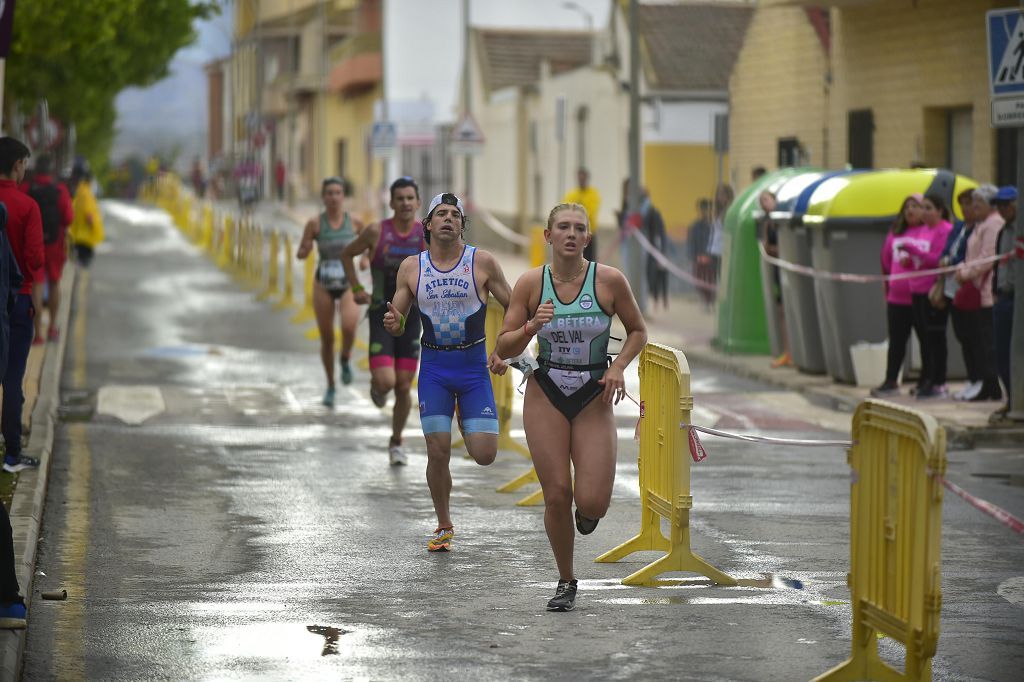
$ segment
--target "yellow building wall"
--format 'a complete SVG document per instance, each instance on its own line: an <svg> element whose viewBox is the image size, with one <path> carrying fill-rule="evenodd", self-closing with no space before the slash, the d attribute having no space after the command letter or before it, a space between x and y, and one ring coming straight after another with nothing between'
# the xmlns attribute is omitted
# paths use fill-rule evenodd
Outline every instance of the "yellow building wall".
<svg viewBox="0 0 1024 682"><path fill-rule="evenodd" d="M947 161L948 110L971 108L970 175L980 180L992 180L995 169L995 134L991 127L984 14L991 9L1016 5L1008 0L877 0L860 3L839 3L831 12L832 38L832 84L825 88L829 62L803 7L762 3L755 12L730 81L730 176L739 189L748 184L752 167L776 168L778 138L797 137L804 145L806 164L839 169L848 162L848 115L851 110L872 109L874 122L873 159L875 167L906 167L911 164L944 165Z"/></svg>
<svg viewBox="0 0 1024 682"><path fill-rule="evenodd" d="M862 6L852 6L833 13L835 84L831 122L839 155L833 156L834 164L844 162L847 148L847 114L850 109L872 108L875 122L874 157L876 167L906 166L912 163L939 165L945 163L945 116L934 109L972 106L972 138L971 175L986 181L994 176L994 134L990 124L990 101L988 93L985 12L993 8L1013 6L1017 3L988 0L930 0L926 2L878 2Z"/></svg>
<svg viewBox="0 0 1024 682"><path fill-rule="evenodd" d="M321 156L320 177L314 179L314 192L319 192L319 183L325 177L339 174L339 153L338 142L343 139L346 143L346 161L345 176L353 185L354 194L349 203L356 215L368 215L375 211L374 196L381 183L382 163L370 157L367 142L374 119L374 102L382 97L380 85L358 96L345 97L335 94L329 96L327 104L327 148Z"/></svg>
<svg viewBox="0 0 1024 682"><path fill-rule="evenodd" d="M700 198L712 198L716 181L718 159L712 145L674 144L645 144L643 152L643 177L653 205L661 212L669 235L677 242L685 238L688 226L698 217L697 203ZM729 168L729 159L727 155L723 160L723 168Z"/></svg>
<svg viewBox="0 0 1024 682"><path fill-rule="evenodd" d="M825 141L826 111L825 81L827 70L827 59L820 42L802 7L758 7L752 16L743 47L738 56L730 82L730 178L738 190L749 184L751 170L759 165L773 170L777 164L777 142L779 138L796 137L804 144L808 164L825 164ZM908 32L916 29L905 27Z"/></svg>

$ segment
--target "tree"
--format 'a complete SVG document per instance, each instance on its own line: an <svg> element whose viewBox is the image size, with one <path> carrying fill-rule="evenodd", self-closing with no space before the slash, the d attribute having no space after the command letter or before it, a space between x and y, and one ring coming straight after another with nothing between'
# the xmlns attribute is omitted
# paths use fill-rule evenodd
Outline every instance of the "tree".
<svg viewBox="0 0 1024 682"><path fill-rule="evenodd" d="M197 38L192 28L194 20L211 16L218 8L216 0L32 0L18 3L14 18L12 48L7 64L6 99L12 106L19 105L23 111L31 109L40 98L46 97L52 116L76 126L79 152L95 164L102 165L112 142L116 115L114 101L119 91L130 86L147 86L167 76L169 63L177 51Z"/></svg>

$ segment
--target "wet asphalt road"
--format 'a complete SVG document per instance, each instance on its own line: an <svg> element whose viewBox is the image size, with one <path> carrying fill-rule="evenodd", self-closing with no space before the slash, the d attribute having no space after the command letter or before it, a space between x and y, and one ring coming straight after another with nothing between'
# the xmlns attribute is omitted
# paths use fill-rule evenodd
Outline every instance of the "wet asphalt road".
<svg viewBox="0 0 1024 682"><path fill-rule="evenodd" d="M619 564L593 564L589 559L636 534L640 515L630 408L621 409L619 468L612 510L594 535L577 540L577 571L582 580L576 613L545 614L556 576L538 508L520 508L493 488L526 470L521 456L503 452L491 468L453 457L455 552L430 556L423 545L435 522L424 478L425 450L414 421L409 430L410 467L394 469L387 466L388 415L370 404L364 370L329 411L318 403L324 386L316 348L288 319L211 265L154 211L119 205L108 218L109 242L78 292L63 382L65 420L58 432L29 623L24 679L614 679L808 679L842 661L849 653L848 560L848 469L842 449L757 447L706 438L710 459L694 467L693 549L717 567L745 581L741 588L716 587L698 579L665 588L627 588L617 581L657 556L636 555ZM1024 662L1024 541L947 494L943 543L943 632L934 666L936 679L1014 679ZM803 403L801 398L704 368L694 367L695 422L805 437L835 437L848 418ZM1024 453L1007 451L950 452L950 479L1024 517ZM137 427L94 411L100 388L156 386L166 408ZM66 587L67 602L41 601L37 591ZM898 648L883 639L883 654L891 660Z"/></svg>

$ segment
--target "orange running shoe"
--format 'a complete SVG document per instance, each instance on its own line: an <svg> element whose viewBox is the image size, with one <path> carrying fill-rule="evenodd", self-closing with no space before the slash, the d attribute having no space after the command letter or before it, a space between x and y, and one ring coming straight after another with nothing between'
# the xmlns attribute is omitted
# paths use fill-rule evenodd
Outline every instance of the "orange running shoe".
<svg viewBox="0 0 1024 682"><path fill-rule="evenodd" d="M454 535L454 530L452 527L442 528L438 527L428 541L427 548L429 552L446 552L450 550L451 541Z"/></svg>

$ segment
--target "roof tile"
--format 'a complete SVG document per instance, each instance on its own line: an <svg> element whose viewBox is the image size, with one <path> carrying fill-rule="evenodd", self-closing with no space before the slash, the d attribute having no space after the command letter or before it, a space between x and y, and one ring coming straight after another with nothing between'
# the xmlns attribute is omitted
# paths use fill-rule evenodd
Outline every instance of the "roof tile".
<svg viewBox="0 0 1024 682"><path fill-rule="evenodd" d="M743 42L754 7L750 4L715 2L686 2L673 4L640 4L639 9L640 28L646 48L645 74L651 87L657 90L726 90L731 72Z"/></svg>
<svg viewBox="0 0 1024 682"><path fill-rule="evenodd" d="M534 84L540 79L540 63L545 60L550 63L552 75L574 69L589 63L591 59L591 36L588 32L490 29L476 29L481 56L484 83L488 93L507 87Z"/></svg>

